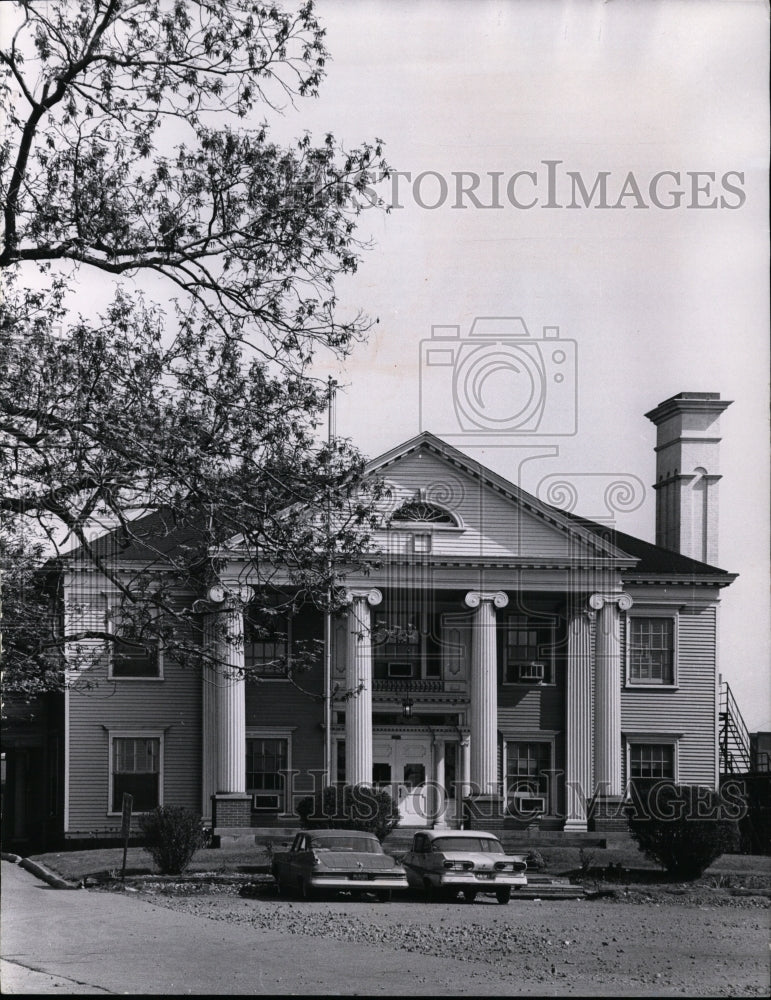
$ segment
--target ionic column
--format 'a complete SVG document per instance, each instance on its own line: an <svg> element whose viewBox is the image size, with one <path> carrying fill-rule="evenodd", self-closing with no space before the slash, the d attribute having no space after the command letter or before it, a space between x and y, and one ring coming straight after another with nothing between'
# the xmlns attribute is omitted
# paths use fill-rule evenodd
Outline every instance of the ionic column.
<svg viewBox="0 0 771 1000"><path fill-rule="evenodd" d="M243 614L241 606L232 604L222 612L222 623L226 636L222 649L223 655L218 671L217 698L218 748L217 793L246 793L246 715L243 628Z"/></svg>
<svg viewBox="0 0 771 1000"><path fill-rule="evenodd" d="M595 611L583 610L574 614L569 623L567 658L566 724L566 779L567 815L564 830L587 831L587 804L593 795L592 774L592 691L591 624L596 615Z"/></svg>
<svg viewBox="0 0 771 1000"><path fill-rule="evenodd" d="M351 785L372 784L372 669L371 608L380 604L382 600L382 593L376 589L348 591L347 596L349 602L347 627L348 633L346 665L346 685L349 696L346 704L345 741L346 771L346 783Z"/></svg>
<svg viewBox="0 0 771 1000"><path fill-rule="evenodd" d="M496 795L498 790L497 769L497 652L495 608L505 608L509 599L504 592L468 592L464 602L475 611L472 634L471 676L470 691L471 771L472 795Z"/></svg>
<svg viewBox="0 0 771 1000"><path fill-rule="evenodd" d="M203 622L206 658L202 672L203 730L203 781L204 803L210 795L246 795L246 680L244 674L244 633L243 604L248 592L226 594L224 588L218 585L209 589Z"/></svg>
<svg viewBox="0 0 771 1000"><path fill-rule="evenodd" d="M595 642L595 687L594 710L595 735L594 744L594 775L597 792L600 796L619 797L622 793L620 720L621 710L621 669L619 612L628 610L632 605L632 599L626 594L593 594L589 599L590 607L598 612Z"/></svg>

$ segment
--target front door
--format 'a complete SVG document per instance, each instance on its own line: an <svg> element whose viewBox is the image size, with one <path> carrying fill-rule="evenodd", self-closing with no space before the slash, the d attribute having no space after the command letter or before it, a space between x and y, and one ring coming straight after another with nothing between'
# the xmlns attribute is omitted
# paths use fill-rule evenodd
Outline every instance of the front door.
<svg viewBox="0 0 771 1000"><path fill-rule="evenodd" d="M428 781L432 778L432 763L431 738L429 734L410 734L397 736L375 735L373 741L373 781L376 786L386 788L398 802L401 827L429 826L432 820Z"/></svg>

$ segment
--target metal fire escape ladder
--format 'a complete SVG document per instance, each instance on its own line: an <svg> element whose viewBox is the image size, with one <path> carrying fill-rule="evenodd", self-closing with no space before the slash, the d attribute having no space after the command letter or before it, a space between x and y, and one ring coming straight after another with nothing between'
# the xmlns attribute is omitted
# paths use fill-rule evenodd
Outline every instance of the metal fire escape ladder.
<svg viewBox="0 0 771 1000"><path fill-rule="evenodd" d="M720 689L719 721L720 727L720 769L722 774L745 774L751 770L751 750L749 733L735 699L727 682L721 682Z"/></svg>

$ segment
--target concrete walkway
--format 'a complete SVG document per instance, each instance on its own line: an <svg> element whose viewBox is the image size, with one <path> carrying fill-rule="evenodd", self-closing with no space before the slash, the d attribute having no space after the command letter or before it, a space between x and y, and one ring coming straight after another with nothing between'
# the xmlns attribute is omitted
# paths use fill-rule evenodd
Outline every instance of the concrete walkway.
<svg viewBox="0 0 771 1000"><path fill-rule="evenodd" d="M473 977L474 964L316 938L289 936L175 912L134 897L87 890L63 891L50 887L16 865L2 861L2 994L42 992L81 993L231 995L249 994L406 995L501 995L511 992L511 980L500 978L486 965L483 976Z"/></svg>

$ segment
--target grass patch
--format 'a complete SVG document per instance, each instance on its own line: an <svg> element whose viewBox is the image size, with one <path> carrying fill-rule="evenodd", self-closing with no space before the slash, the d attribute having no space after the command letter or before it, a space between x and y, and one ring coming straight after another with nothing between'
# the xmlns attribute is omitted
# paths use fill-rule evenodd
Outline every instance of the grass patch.
<svg viewBox="0 0 771 1000"><path fill-rule="evenodd" d="M64 878L77 882L87 876L110 872L120 873L122 861L122 848L95 848L88 850L53 852L31 858ZM626 870L644 882L667 881L666 873L648 860L630 843L603 849L592 849L591 877L600 877L604 870ZM269 864L269 855L266 846L257 846L247 849L199 849L190 865L189 872L235 873ZM705 873L704 878L718 879L722 876L758 876L764 879L771 878L771 856L745 855L722 855ZM547 844L539 849L546 863L544 873L551 875L575 875L581 871L580 848L564 848ZM142 847L130 847L127 854L127 874L151 874L155 870L151 857ZM732 880L732 884L746 884L742 878ZM614 882L625 877L619 872ZM513 853L520 851L518 846Z"/></svg>
<svg viewBox="0 0 771 1000"><path fill-rule="evenodd" d="M120 875L123 855L123 848L95 848L89 850L53 852L34 856L32 859L64 878L73 881L78 881L87 876L110 872ZM237 873L241 868L267 865L268 854L266 850L256 847L248 850L199 849L188 869L189 872ZM130 847L127 853L126 872L131 875L152 873L156 870L151 857L142 847Z"/></svg>

